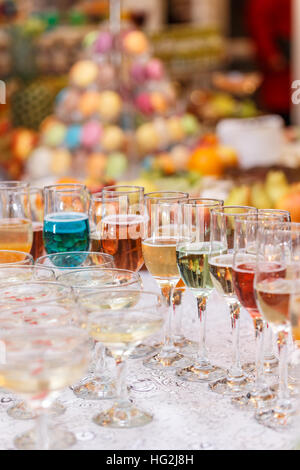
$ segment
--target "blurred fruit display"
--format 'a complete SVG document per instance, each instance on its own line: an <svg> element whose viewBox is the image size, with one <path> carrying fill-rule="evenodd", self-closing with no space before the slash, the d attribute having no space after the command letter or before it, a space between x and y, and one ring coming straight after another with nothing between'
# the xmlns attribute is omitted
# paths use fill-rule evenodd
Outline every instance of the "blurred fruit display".
<svg viewBox="0 0 300 470"><path fill-rule="evenodd" d="M40 127L40 143L28 160L27 171L29 179L41 179L51 175L57 178L71 175L85 180L91 188L98 187L103 181L119 179L126 171L128 166L128 157L138 159L151 156L161 162L170 173L175 169L186 164L192 145L199 134L199 123L195 117L184 112L184 107L178 107L175 88L169 78L161 61L153 57L151 46L145 34L137 29L128 28L115 35L108 29L89 33L84 41L85 49L80 60L75 63L70 69L68 85L56 97L54 114L44 120Z"/></svg>

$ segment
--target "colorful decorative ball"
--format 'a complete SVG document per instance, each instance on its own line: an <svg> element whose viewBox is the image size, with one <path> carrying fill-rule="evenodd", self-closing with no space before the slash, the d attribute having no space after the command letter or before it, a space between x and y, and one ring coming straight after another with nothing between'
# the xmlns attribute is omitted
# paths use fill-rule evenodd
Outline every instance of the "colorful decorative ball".
<svg viewBox="0 0 300 470"><path fill-rule="evenodd" d="M186 135L191 136L191 135L195 135L198 133L199 129L199 124L197 119L194 115L187 113L186 114L182 116L181 121L182 126Z"/></svg>
<svg viewBox="0 0 300 470"><path fill-rule="evenodd" d="M99 74L97 82L98 86L102 89L113 86L114 82L116 78L116 71L114 67L111 64L107 63L103 63L102 65L101 63L99 70Z"/></svg>
<svg viewBox="0 0 300 470"><path fill-rule="evenodd" d="M142 92L136 97L135 101L135 105L138 110L142 113L146 115L150 115L152 114L154 110L153 105L151 100L151 96L150 94L146 92Z"/></svg>
<svg viewBox="0 0 300 470"><path fill-rule="evenodd" d="M183 140L185 136L184 130L180 118L176 116L173 116L167 120L167 126L169 135L172 142L179 142Z"/></svg>
<svg viewBox="0 0 300 470"><path fill-rule="evenodd" d="M100 93L98 106L98 110L102 119L107 122L111 122L116 120L119 116L121 112L122 108L122 101L118 93L108 90Z"/></svg>
<svg viewBox="0 0 300 470"><path fill-rule="evenodd" d="M145 82L146 78L146 70L144 64L143 64L139 62L136 62L132 64L130 72L131 76L131 77L136 83L141 84Z"/></svg>
<svg viewBox="0 0 300 470"><path fill-rule="evenodd" d="M87 161L86 167L87 177L91 177L95 180L103 178L106 170L107 162L107 156L101 153L95 153L91 155L90 155Z"/></svg>
<svg viewBox="0 0 300 470"><path fill-rule="evenodd" d="M50 166L50 170L54 175L59 176L66 174L70 170L72 162L72 157L70 153L67 149L57 149L57 150L53 152Z"/></svg>
<svg viewBox="0 0 300 470"><path fill-rule="evenodd" d="M149 44L147 39L144 33L140 31L136 30L135 30L128 32L125 36L123 40L123 46L127 53L135 55L137 55L145 53L149 48Z"/></svg>
<svg viewBox="0 0 300 470"><path fill-rule="evenodd" d="M125 154L120 152L115 152L110 155L107 162L106 175L107 178L113 179L117 179L121 177L126 170L128 165L128 162Z"/></svg>
<svg viewBox="0 0 300 470"><path fill-rule="evenodd" d="M102 134L103 130L101 124L97 121L89 121L83 125L82 130L81 137L81 141L82 145L90 149L94 147L98 144Z"/></svg>
<svg viewBox="0 0 300 470"><path fill-rule="evenodd" d="M168 104L164 94L161 93L157 91L151 93L150 100L154 111L160 114L164 114L167 112L168 108Z"/></svg>
<svg viewBox="0 0 300 470"><path fill-rule="evenodd" d="M159 138L159 148L163 148L164 149L168 147L170 143L170 137L168 131L167 120L161 116L157 116L153 121L153 124Z"/></svg>
<svg viewBox="0 0 300 470"><path fill-rule="evenodd" d="M79 146L81 138L82 127L80 125L74 124L67 129L67 132L65 138L65 142L67 146L69 149L73 149Z"/></svg>
<svg viewBox="0 0 300 470"><path fill-rule="evenodd" d="M187 169L187 167L190 155L190 150L184 145L177 145L172 148L172 149L170 153L173 160L174 165L177 171L183 171Z"/></svg>
<svg viewBox="0 0 300 470"><path fill-rule="evenodd" d="M83 40L83 44L82 42L84 48L88 48L92 46L96 41L98 37L98 31L94 30L96 31L92 31L85 35L85 36Z"/></svg>
<svg viewBox="0 0 300 470"><path fill-rule="evenodd" d="M100 93L96 91L90 90L88 90L82 94L79 100L78 108L79 110L85 118L91 116L96 113L99 107L100 101Z"/></svg>
<svg viewBox="0 0 300 470"><path fill-rule="evenodd" d="M159 59L153 58L146 64L145 70L146 76L146 77L151 80L161 80L164 75L164 67L162 63Z"/></svg>
<svg viewBox="0 0 300 470"><path fill-rule="evenodd" d="M112 126L107 126L104 130L103 135L101 140L101 144L104 150L108 152L113 152L121 149L123 146L125 142L125 137L124 133L121 128L117 127L119 126L114 126L110 125Z"/></svg>
<svg viewBox="0 0 300 470"><path fill-rule="evenodd" d="M159 147L159 136L157 132L153 123L149 122L142 125L137 129L136 134L136 138L137 144L139 148L143 153L147 153L151 152L155 150Z"/></svg>
<svg viewBox="0 0 300 470"><path fill-rule="evenodd" d="M43 136L43 143L51 147L55 147L61 145L64 141L66 134L67 130L66 126L62 123L58 121L52 123L52 125L48 125L44 131Z"/></svg>
<svg viewBox="0 0 300 470"><path fill-rule="evenodd" d="M90 60L81 60L73 65L70 71L70 75L69 76L74 85L84 88L95 82L98 76L98 68L96 64Z"/></svg>
<svg viewBox="0 0 300 470"><path fill-rule="evenodd" d="M98 36L94 44L94 49L96 53L103 54L107 53L112 49L113 45L113 38L112 34L108 31L102 31Z"/></svg>

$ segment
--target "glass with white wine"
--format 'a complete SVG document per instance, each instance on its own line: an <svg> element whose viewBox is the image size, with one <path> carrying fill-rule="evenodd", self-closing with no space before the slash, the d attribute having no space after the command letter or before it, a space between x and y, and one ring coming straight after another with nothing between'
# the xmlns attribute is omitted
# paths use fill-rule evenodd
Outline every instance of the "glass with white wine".
<svg viewBox="0 0 300 470"><path fill-rule="evenodd" d="M211 237L211 210L222 206L224 201L212 199L199 198L197 199L191 199L186 203L182 204L183 215L182 232L182 238L177 245L176 251L178 267L182 278L185 284L196 298L197 302L199 325L199 343L197 355L189 366L177 371L177 375L184 380L195 382L209 382L217 380L225 376L227 372L210 362L207 356L206 341L206 308L208 299L213 289L213 286L210 275L208 261L208 257L219 251L219 245L217 241L216 246L210 241ZM186 236L188 241L183 241Z"/></svg>
<svg viewBox="0 0 300 470"><path fill-rule="evenodd" d="M127 385L125 379L125 361L136 347L151 336L157 334L163 326L166 310L166 304L163 298L158 294L141 290L119 289L108 289L101 292L80 295L78 299L81 306L87 314L86 322L89 334L96 342L100 342L109 349L116 362L117 370L117 400L111 408L94 417L94 422L99 425L107 427L124 428L142 426L152 421L152 415L136 407L127 396Z"/></svg>
<svg viewBox="0 0 300 470"><path fill-rule="evenodd" d="M165 335L163 347L158 353L144 361L145 366L157 369L161 369L173 367L178 367L183 364L183 355L179 353L174 344L172 327L174 310L172 305L174 290L181 277L177 264L176 255L176 246L182 238L182 204L188 200L188 194L177 192L162 192L158 193L145 194L145 202L149 219L144 239L142 243L143 253L145 264L148 270L158 284L170 307L167 321L165 327Z"/></svg>
<svg viewBox="0 0 300 470"><path fill-rule="evenodd" d="M234 289L232 272L235 244L236 221L241 220L248 216L257 214L257 209L245 206L225 206L211 210L211 242L214 247L214 251L209 256L209 267L212 283L215 288L218 292L225 300L229 308L231 321L233 348L233 362L224 379L221 379L209 385L210 389L218 393L231 396L240 396L243 392L244 388L248 382L248 376L242 369L240 360L239 337L239 332L240 310L241 306Z"/></svg>
<svg viewBox="0 0 300 470"><path fill-rule="evenodd" d="M58 282L71 286L74 290L77 296L85 294L98 292L102 290L108 291L113 288L132 289L142 289L142 280L139 274L135 272L127 270L112 268L100 268L94 267L64 273L57 277ZM72 387L74 394L78 397L84 399L105 399L114 398L116 394L116 390L115 379L108 370L106 356L106 349L101 342L95 342L95 346L93 354L94 360L87 377L79 383Z"/></svg>

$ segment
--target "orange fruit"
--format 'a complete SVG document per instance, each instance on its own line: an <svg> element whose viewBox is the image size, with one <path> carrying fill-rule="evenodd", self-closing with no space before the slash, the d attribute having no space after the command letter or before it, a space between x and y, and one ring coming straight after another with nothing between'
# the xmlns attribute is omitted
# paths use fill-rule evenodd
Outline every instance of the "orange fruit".
<svg viewBox="0 0 300 470"><path fill-rule="evenodd" d="M191 154L188 164L188 169L194 171L198 172L203 175L208 176L218 176L222 175L224 166L221 158L218 153L217 148L213 147L204 147L198 148Z"/></svg>

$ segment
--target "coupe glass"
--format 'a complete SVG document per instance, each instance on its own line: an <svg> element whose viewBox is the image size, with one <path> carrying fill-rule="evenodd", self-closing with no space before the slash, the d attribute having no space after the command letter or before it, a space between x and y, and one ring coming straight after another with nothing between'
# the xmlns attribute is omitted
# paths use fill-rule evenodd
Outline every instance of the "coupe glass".
<svg viewBox="0 0 300 470"><path fill-rule="evenodd" d="M12 265L0 265L0 285L9 285L16 282L35 280L42 281L55 281L56 279L55 273L53 269L44 266L26 265Z"/></svg>
<svg viewBox="0 0 300 470"><path fill-rule="evenodd" d="M299 273L300 249L300 224L288 223L278 223L271 227L261 227L258 232L258 258L254 282L256 301L263 318L268 322L276 335L279 358L279 383L278 396L273 408L266 410L257 409L256 418L261 424L277 429L286 428L290 423L295 412L288 385L288 368L287 364L288 342L291 331L291 325L290 304L294 294L299 294L299 279L295 278L295 273Z"/></svg>
<svg viewBox="0 0 300 470"><path fill-rule="evenodd" d="M206 342L206 308L208 299L213 289L213 285L211 280L208 263L208 257L213 255L215 247L210 243L211 233L211 210L222 206L224 201L218 200L199 198L201 199L191 199L186 203L182 204L183 213L182 234L182 238L187 237L189 242L179 241L176 251L178 268L185 285L189 288L197 300L197 304L199 323L199 345L196 357L188 367L177 371L177 375L184 380L195 382L208 382L215 381L226 376L226 371L210 363L207 355ZM216 253L219 253L219 244L216 248Z"/></svg>
<svg viewBox="0 0 300 470"><path fill-rule="evenodd" d="M49 254L63 252L83 252L89 250L89 221L88 217L89 205L89 193L84 185L76 184L65 184L59 185L48 186L44 188L44 229L43 234L45 250ZM77 262L74 257L74 264Z"/></svg>
<svg viewBox="0 0 300 470"><path fill-rule="evenodd" d="M245 206L226 206L211 210L211 243L215 250L209 256L209 267L213 285L219 293L225 300L229 308L231 321L233 349L233 363L228 371L226 377L209 385L210 389L218 393L232 396L241 395L245 386L248 382L248 375L243 371L240 361L239 338L240 304L234 290L232 276L232 267L234 252L234 244L236 225L236 221L244 218L252 214L257 214L257 209Z"/></svg>
<svg viewBox="0 0 300 470"><path fill-rule="evenodd" d="M0 380L4 388L17 394L28 401L29 405L36 411L36 428L16 437L14 441L16 448L23 450L30 450L39 449L43 450L68 448L76 442L75 436L70 432L65 431L56 426L48 429L47 420L47 410L57 397L60 391L80 378L84 373L88 365L89 349L88 336L84 330L74 326L56 327L50 326L15 327L0 329L0 339L1 349L4 353L4 360L0 361Z"/></svg>
<svg viewBox="0 0 300 470"><path fill-rule="evenodd" d="M7 182L0 182L0 251L1 249L0 263L20 261L20 252L29 253L32 246L33 236L29 198L29 185L26 183L9 181ZM14 259L14 252L19 252ZM7 259L4 254L8 255Z"/></svg>
<svg viewBox="0 0 300 470"><path fill-rule="evenodd" d="M162 192L160 193L151 193L145 196L145 200L148 217L148 225L142 245L145 264L148 270L158 284L162 293L170 307L167 321L165 327L165 332L164 343L161 349L158 353L144 361L145 366L156 369L161 369L179 367L184 365L183 356L175 346L173 339L173 293L181 277L178 268L176 258L176 247L179 242L187 239L182 239L182 203L188 201L188 194L177 192Z"/></svg>
<svg viewBox="0 0 300 470"><path fill-rule="evenodd" d="M96 292L100 290L108 290L113 288L132 289L142 289L142 280L139 274L128 270L101 268L88 268L61 274L58 278L58 282L72 286L77 295L81 295ZM115 381L108 372L106 357L106 348L101 342L95 342L94 355L93 364L87 377L80 383L72 387L74 394L80 398L87 399L103 399L114 398L116 394L116 390Z"/></svg>
<svg viewBox="0 0 300 470"><path fill-rule="evenodd" d="M141 290L119 289L108 289L98 293L80 296L79 303L87 314L87 322L89 334L94 340L103 344L109 349L116 362L117 370L117 392L118 400L109 410L102 412L94 417L94 422L102 426L121 428L128 428L145 425L152 420L152 415L137 408L127 397L127 388L125 380L125 362L136 346L158 332L162 328L167 306L163 298L158 294Z"/></svg>

